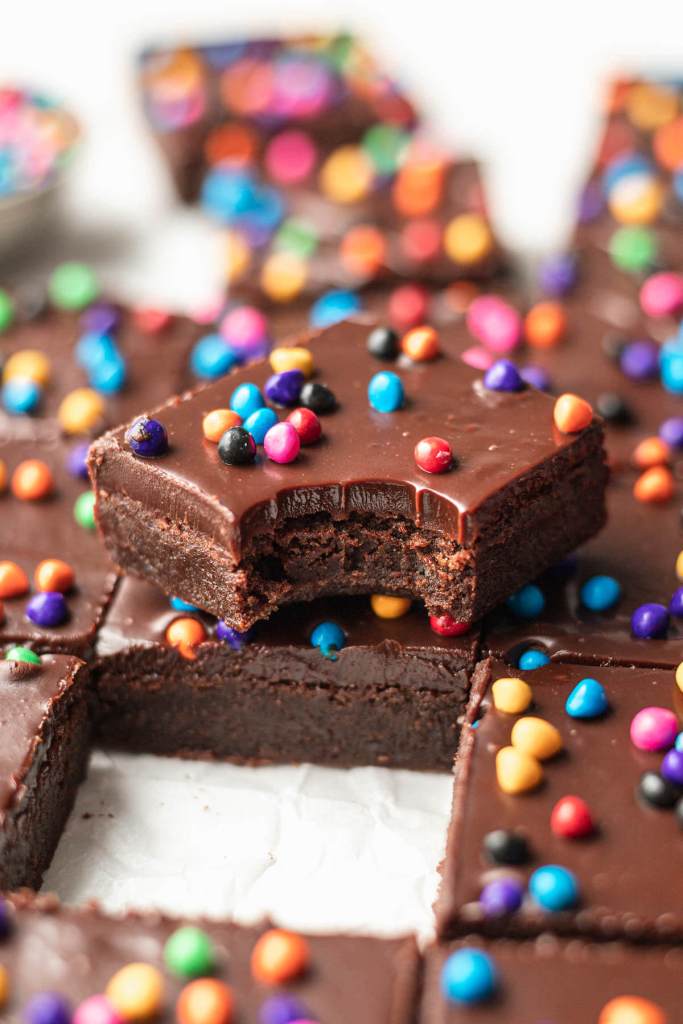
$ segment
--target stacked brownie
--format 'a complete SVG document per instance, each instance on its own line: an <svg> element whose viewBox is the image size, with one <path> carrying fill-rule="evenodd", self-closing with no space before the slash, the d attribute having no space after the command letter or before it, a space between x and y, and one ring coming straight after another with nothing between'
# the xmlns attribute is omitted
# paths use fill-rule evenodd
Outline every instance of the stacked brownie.
<svg viewBox="0 0 683 1024"><path fill-rule="evenodd" d="M0 293L3 355L0 558L4 796L0 833L0 884L7 890L40 885L82 776L92 738L133 751L258 763L306 760L340 766L367 764L449 771L455 755L454 803L436 913L437 942L421 956L413 939L306 937L273 928L66 909L50 898L15 892L0 903L0 1000L8 1019L38 1024L117 1024L122 1020L180 1020L181 1024L416 1023L673 1024L680 1007L683 915L677 878L683 809L683 693L675 671L683 652L677 453L683 445L674 356L662 347L676 322L675 173L657 170L666 203L648 181L632 183L580 225L574 250L543 263L537 299L521 313L484 211L475 167L444 157L423 141L412 105L353 39L307 38L146 53L140 68L146 107L184 199L202 197L230 233L233 289L215 324L104 302L87 267L59 268L46 293ZM677 88L628 82L615 91L606 136L627 139L618 151L605 144L587 195L641 158L661 155L660 129L680 119ZM612 258L646 245L636 234L607 246L605 226L632 203L652 216L658 260L635 271ZM605 521L603 428L611 471ZM85 479L85 445L95 437L89 458L95 497ZM270 350L274 339L307 330ZM675 126L663 152L676 150Z"/></svg>

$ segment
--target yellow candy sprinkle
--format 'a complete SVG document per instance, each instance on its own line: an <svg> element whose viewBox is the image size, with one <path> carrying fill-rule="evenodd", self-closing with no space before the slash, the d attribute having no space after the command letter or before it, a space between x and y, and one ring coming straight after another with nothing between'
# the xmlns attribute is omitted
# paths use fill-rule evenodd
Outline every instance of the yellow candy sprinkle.
<svg viewBox="0 0 683 1024"><path fill-rule="evenodd" d="M99 393L89 388L84 387L75 389L65 396L58 409L58 420L63 431L68 434L75 434L88 433L95 429L102 421L105 411L105 401Z"/></svg>
<svg viewBox="0 0 683 1024"><path fill-rule="evenodd" d="M675 677L676 683L679 689L683 692L683 662L677 666L675 673Z"/></svg>
<svg viewBox="0 0 683 1024"><path fill-rule="evenodd" d="M0 493L6 490L8 481L8 473L7 466L4 460L0 459Z"/></svg>
<svg viewBox="0 0 683 1024"><path fill-rule="evenodd" d="M493 704L496 710L511 714L519 714L527 710L531 704L533 695L531 687L522 679L507 677L496 680L492 687Z"/></svg>
<svg viewBox="0 0 683 1024"><path fill-rule="evenodd" d="M288 302L296 298L303 288L307 277L307 270L306 263L291 253L283 251L273 253L265 260L261 272L261 286L268 297L277 302Z"/></svg>
<svg viewBox="0 0 683 1024"><path fill-rule="evenodd" d="M271 367L274 373L279 373L296 369L300 370L307 378L312 376L314 368L313 358L309 349L299 346L291 347L277 347L272 350L269 357Z"/></svg>
<svg viewBox="0 0 683 1024"><path fill-rule="evenodd" d="M511 734L511 742L515 749L523 752L540 761L545 760L552 757L562 749L563 744L561 736L557 728L545 720L534 716L528 716L518 720L513 726Z"/></svg>
<svg viewBox="0 0 683 1024"><path fill-rule="evenodd" d="M27 378L42 386L48 383L51 373L51 363L47 356L39 350L25 349L16 352L7 359L3 371L3 378L5 382L18 377Z"/></svg>
<svg viewBox="0 0 683 1024"><path fill-rule="evenodd" d="M489 227L486 221L480 214L474 213L460 215L451 220L445 229L444 240L444 247L449 257L457 263L467 265L475 264L479 262L491 253L493 246L493 238Z"/></svg>
<svg viewBox="0 0 683 1024"><path fill-rule="evenodd" d="M359 147L351 145L338 147L327 159L320 170L320 188L324 195L335 202L342 203L353 203L365 197L369 192L373 178L373 169L371 161Z"/></svg>
<svg viewBox="0 0 683 1024"><path fill-rule="evenodd" d="M375 594L371 596L371 606L374 613L377 617L384 619L396 619L402 617L409 611L412 602L409 598Z"/></svg>
<svg viewBox="0 0 683 1024"><path fill-rule="evenodd" d="M0 1009L6 1004L9 994L9 980L8 973L5 967L0 964Z"/></svg>
<svg viewBox="0 0 683 1024"><path fill-rule="evenodd" d="M150 964L142 963L130 963L113 975L106 987L105 994L113 1007L124 1020L145 1020L155 1016L161 1009L163 1001L163 980L160 971Z"/></svg>
<svg viewBox="0 0 683 1024"><path fill-rule="evenodd" d="M251 250L248 243L240 233L230 229L225 235L225 274L228 282L234 282L242 278L247 271L251 262Z"/></svg>
<svg viewBox="0 0 683 1024"><path fill-rule="evenodd" d="M657 86L649 84L636 84L630 88L626 101L626 110L629 118L634 125L644 131L653 131L674 119L678 112L678 99L677 92L663 86Z"/></svg>
<svg viewBox="0 0 683 1024"><path fill-rule="evenodd" d="M679 580L683 580L683 549L678 555L676 561L675 568L676 574Z"/></svg>
<svg viewBox="0 0 683 1024"><path fill-rule="evenodd" d="M660 183L649 175L628 175L616 184L610 192L608 203L612 215L622 224L646 225L652 223L660 214L664 197L664 192Z"/></svg>
<svg viewBox="0 0 683 1024"><path fill-rule="evenodd" d="M507 746L499 750L496 756L496 774L498 785L503 792L513 795L529 791L537 787L543 779L543 770L538 760L513 746Z"/></svg>

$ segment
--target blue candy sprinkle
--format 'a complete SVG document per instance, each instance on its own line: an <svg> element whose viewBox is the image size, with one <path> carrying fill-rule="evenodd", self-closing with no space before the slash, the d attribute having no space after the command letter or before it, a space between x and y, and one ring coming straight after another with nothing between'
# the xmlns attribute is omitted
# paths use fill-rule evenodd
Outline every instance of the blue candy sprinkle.
<svg viewBox="0 0 683 1024"><path fill-rule="evenodd" d="M354 292L346 290L332 290L323 295L315 302L311 308L309 317L311 326L318 329L330 326L356 314L361 311L362 305L359 296Z"/></svg>
<svg viewBox="0 0 683 1024"><path fill-rule="evenodd" d="M278 417L274 410L264 407L254 411L242 423L243 428L249 432L253 437L256 444L262 444L268 430L278 422Z"/></svg>
<svg viewBox="0 0 683 1024"><path fill-rule="evenodd" d="M219 334L208 334L199 339L195 344L190 355L190 364L193 374L201 379L213 380L227 373L238 361L237 357Z"/></svg>
<svg viewBox="0 0 683 1024"><path fill-rule="evenodd" d="M33 379L21 377L13 377L2 386L2 403L7 412L13 415L21 415L33 412L40 402L42 391L39 385Z"/></svg>
<svg viewBox="0 0 683 1024"><path fill-rule="evenodd" d="M323 655L331 660L336 660L336 652L344 647L346 638L343 629L336 623L328 621L319 624L312 632L310 638L311 645L320 649Z"/></svg>
<svg viewBox="0 0 683 1024"><path fill-rule="evenodd" d="M554 912L570 909L578 903L579 891L577 882L573 874L564 867L557 865L545 865L532 873L529 880L529 891L533 899L542 909Z"/></svg>
<svg viewBox="0 0 683 1024"><path fill-rule="evenodd" d="M660 372L661 381L666 390L675 394L683 394L683 344L679 336L666 341L661 347L659 356Z"/></svg>
<svg viewBox="0 0 683 1024"><path fill-rule="evenodd" d="M667 608L662 604L654 602L648 602L636 608L631 617L631 630L634 637L645 639L657 639L665 636L669 625L669 613Z"/></svg>
<svg viewBox="0 0 683 1024"><path fill-rule="evenodd" d="M404 402L404 391L403 384L399 376L391 371L382 371L375 374L371 379L368 386L368 399L371 406L377 411L383 413L393 412L401 408Z"/></svg>
<svg viewBox="0 0 683 1024"><path fill-rule="evenodd" d="M523 618L533 619L539 616L545 607L545 598L540 588L534 584L528 584L509 597L506 602L509 609L516 615Z"/></svg>
<svg viewBox="0 0 683 1024"><path fill-rule="evenodd" d="M484 376L484 386L489 390L508 392L512 392L520 390L523 386L524 382L517 368L511 361L504 359L500 359L493 363L491 367L487 370Z"/></svg>
<svg viewBox="0 0 683 1024"><path fill-rule="evenodd" d="M118 354L116 342L109 334L96 331L88 331L80 337L75 346L75 357L78 364L86 370L91 370L100 363L105 362Z"/></svg>
<svg viewBox="0 0 683 1024"><path fill-rule="evenodd" d="M643 154L631 153L614 158L608 165L602 177L603 190L607 196L619 181L628 176L652 173L652 164Z"/></svg>
<svg viewBox="0 0 683 1024"><path fill-rule="evenodd" d="M99 392L108 395L120 393L126 381L126 362L119 352L115 350L107 359L102 360L88 369L89 385Z"/></svg>
<svg viewBox="0 0 683 1024"><path fill-rule="evenodd" d="M481 1003L491 998L495 993L498 983L497 971L492 958L479 949L460 949L450 955L444 963L441 973L441 987L444 997L453 1003L472 1004Z"/></svg>
<svg viewBox="0 0 683 1024"><path fill-rule="evenodd" d="M250 415L265 406L265 402L262 394L259 388L254 383L245 383L238 386L233 392L230 399L230 409L242 417L243 420L247 419Z"/></svg>
<svg viewBox="0 0 683 1024"><path fill-rule="evenodd" d="M544 666L550 663L550 658L545 652L535 649L528 649L521 654L518 660L518 668L521 670L534 670Z"/></svg>
<svg viewBox="0 0 683 1024"><path fill-rule="evenodd" d="M173 610L191 613L195 613L201 611L198 607L190 603L185 601L178 597L172 596L169 600L170 605Z"/></svg>
<svg viewBox="0 0 683 1024"><path fill-rule="evenodd" d="M603 686L595 678L585 677L572 690L565 703L565 710L571 717L581 719L590 719L605 714L609 707L608 700Z"/></svg>
<svg viewBox="0 0 683 1024"><path fill-rule="evenodd" d="M216 625L216 638L227 643L233 650L238 651L251 639L251 630L240 632L227 625L223 620L219 620Z"/></svg>
<svg viewBox="0 0 683 1024"><path fill-rule="evenodd" d="M587 580L580 589L580 599L583 605L592 611L600 612L612 608L619 600L621 596L621 586L615 578L605 575L597 575Z"/></svg>

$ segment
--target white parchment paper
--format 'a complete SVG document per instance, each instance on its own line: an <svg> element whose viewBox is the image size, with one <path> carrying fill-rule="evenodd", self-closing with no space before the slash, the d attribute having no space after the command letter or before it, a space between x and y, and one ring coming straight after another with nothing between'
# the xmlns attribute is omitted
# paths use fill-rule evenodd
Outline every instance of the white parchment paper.
<svg viewBox="0 0 683 1024"><path fill-rule="evenodd" d="M341 771L311 766L252 768L96 751L44 886L71 904L96 897L108 911L154 907L179 915L227 916L247 924L268 915L285 927L320 932L341 930L389 935L415 930L425 938L430 935L438 865L443 853L452 786L450 776L375 768Z"/></svg>

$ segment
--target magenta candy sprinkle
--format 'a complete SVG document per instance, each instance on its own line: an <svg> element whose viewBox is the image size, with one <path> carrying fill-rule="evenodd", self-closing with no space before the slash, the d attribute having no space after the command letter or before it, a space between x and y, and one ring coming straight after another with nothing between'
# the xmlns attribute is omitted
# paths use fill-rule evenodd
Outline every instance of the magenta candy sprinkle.
<svg viewBox="0 0 683 1024"><path fill-rule="evenodd" d="M645 751L656 751L668 748L674 744L678 730L677 716L671 711L665 708L655 706L651 706L643 709L635 715L631 722L630 729L630 739L638 749Z"/></svg>
<svg viewBox="0 0 683 1024"><path fill-rule="evenodd" d="M499 297L491 295L483 295L476 298L471 302L467 312L467 327L474 337L492 352L503 354L512 351L520 343L522 332L522 320L520 314L509 304Z"/></svg>
<svg viewBox="0 0 683 1024"><path fill-rule="evenodd" d="M299 435L291 423L285 421L276 424L267 431L263 444L267 457L276 463L288 463L293 461L299 453L301 444Z"/></svg>
<svg viewBox="0 0 683 1024"><path fill-rule="evenodd" d="M643 310L648 316L659 317L674 315L683 308L683 276L672 272L660 272L652 275L644 282L640 292L640 303Z"/></svg>
<svg viewBox="0 0 683 1024"><path fill-rule="evenodd" d="M122 1024L122 1019L111 1004L105 995L94 995L83 1001L75 1010L72 1020L72 1024Z"/></svg>

